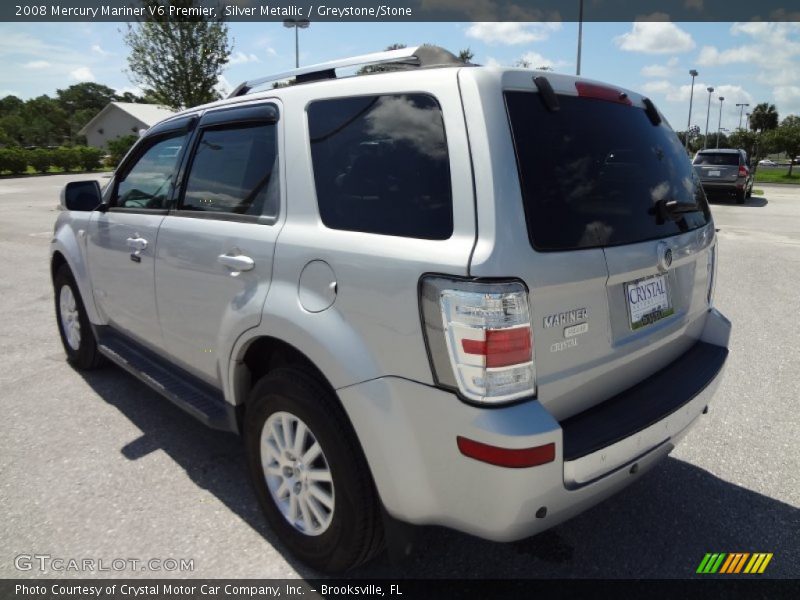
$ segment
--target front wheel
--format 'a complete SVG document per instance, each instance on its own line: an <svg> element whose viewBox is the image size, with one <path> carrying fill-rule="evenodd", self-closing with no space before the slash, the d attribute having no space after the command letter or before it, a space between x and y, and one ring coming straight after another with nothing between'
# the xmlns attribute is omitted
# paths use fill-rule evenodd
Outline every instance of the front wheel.
<svg viewBox="0 0 800 600"><path fill-rule="evenodd" d="M291 368L281 368L269 373L256 384L246 407L244 433L250 475L266 518L283 543L299 558L316 569L331 573L342 572L369 560L381 549L383 537L378 499L366 461L350 424L333 394L313 377L303 371Z"/></svg>
<svg viewBox="0 0 800 600"><path fill-rule="evenodd" d="M68 266L64 264L57 271L53 280L55 292L55 309L58 327L62 343L69 363L78 369L85 370L97 368L105 363L104 357L99 353L94 335L74 277Z"/></svg>

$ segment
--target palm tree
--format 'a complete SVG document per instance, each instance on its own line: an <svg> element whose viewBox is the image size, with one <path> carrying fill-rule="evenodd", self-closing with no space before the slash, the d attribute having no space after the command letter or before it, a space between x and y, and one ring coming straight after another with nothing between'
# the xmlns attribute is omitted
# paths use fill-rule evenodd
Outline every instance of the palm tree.
<svg viewBox="0 0 800 600"><path fill-rule="evenodd" d="M465 63L471 63L472 59L474 58L474 54L469 47L465 49L460 50L458 56L459 60Z"/></svg>
<svg viewBox="0 0 800 600"><path fill-rule="evenodd" d="M750 117L750 128L754 131L763 131L775 129L778 125L778 113L774 104L760 103L753 110Z"/></svg>

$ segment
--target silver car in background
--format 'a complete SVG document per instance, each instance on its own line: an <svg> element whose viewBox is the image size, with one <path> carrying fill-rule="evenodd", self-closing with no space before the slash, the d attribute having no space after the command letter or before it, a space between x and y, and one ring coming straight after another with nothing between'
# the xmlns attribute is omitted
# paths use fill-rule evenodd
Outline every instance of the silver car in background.
<svg viewBox="0 0 800 600"><path fill-rule="evenodd" d="M294 554L315 568L336 573L367 561L383 547L386 523L438 524L499 542L525 538L570 518L633 482L667 455L709 405L725 365L731 324L713 306L718 244L708 203L681 143L649 99L613 85L548 72L467 65L439 48L421 46L323 64L241 85L227 100L190 109L152 127L126 156L103 191L93 181L72 183L65 189L50 251L59 332L69 361L81 370L113 361L210 426L242 434L256 494L271 527ZM338 78L338 70L378 64L380 73Z"/></svg>
<svg viewBox="0 0 800 600"><path fill-rule="evenodd" d="M747 155L743 149L709 149L698 151L694 158L693 165L695 170L707 195L724 195L734 197L738 204L742 204L751 196L754 182L754 173Z"/></svg>

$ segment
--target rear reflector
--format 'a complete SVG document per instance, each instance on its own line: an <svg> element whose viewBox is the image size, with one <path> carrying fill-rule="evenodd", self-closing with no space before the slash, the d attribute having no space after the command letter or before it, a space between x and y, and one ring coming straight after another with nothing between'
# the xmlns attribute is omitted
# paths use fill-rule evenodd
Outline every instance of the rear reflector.
<svg viewBox="0 0 800 600"><path fill-rule="evenodd" d="M486 356L486 368L496 368L514 365L531 361L531 332L529 326L502 330L490 329L485 331L485 340L462 339L463 350L468 354Z"/></svg>
<svg viewBox="0 0 800 600"><path fill-rule="evenodd" d="M632 106L632 102L625 93L613 88L600 85L583 82L575 82L575 86L577 90L579 97L583 97L608 101Z"/></svg>
<svg viewBox="0 0 800 600"><path fill-rule="evenodd" d="M541 446L522 449L508 449L485 444L461 436L457 436L457 443L459 450L463 455L476 460L497 466L512 468L529 468L555 461L555 444L551 443Z"/></svg>

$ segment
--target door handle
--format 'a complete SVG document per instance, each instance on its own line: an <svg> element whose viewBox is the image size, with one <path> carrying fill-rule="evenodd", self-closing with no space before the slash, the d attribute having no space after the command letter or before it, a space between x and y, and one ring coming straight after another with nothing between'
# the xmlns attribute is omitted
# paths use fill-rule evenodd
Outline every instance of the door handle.
<svg viewBox="0 0 800 600"><path fill-rule="evenodd" d="M128 247L136 252L140 252L146 249L148 243L146 239L142 238L137 235L137 237L131 237L127 238L126 242Z"/></svg>
<svg viewBox="0 0 800 600"><path fill-rule="evenodd" d="M244 255L239 255L223 254L218 257L218 262L237 272L253 270L255 264L254 260L248 256Z"/></svg>

